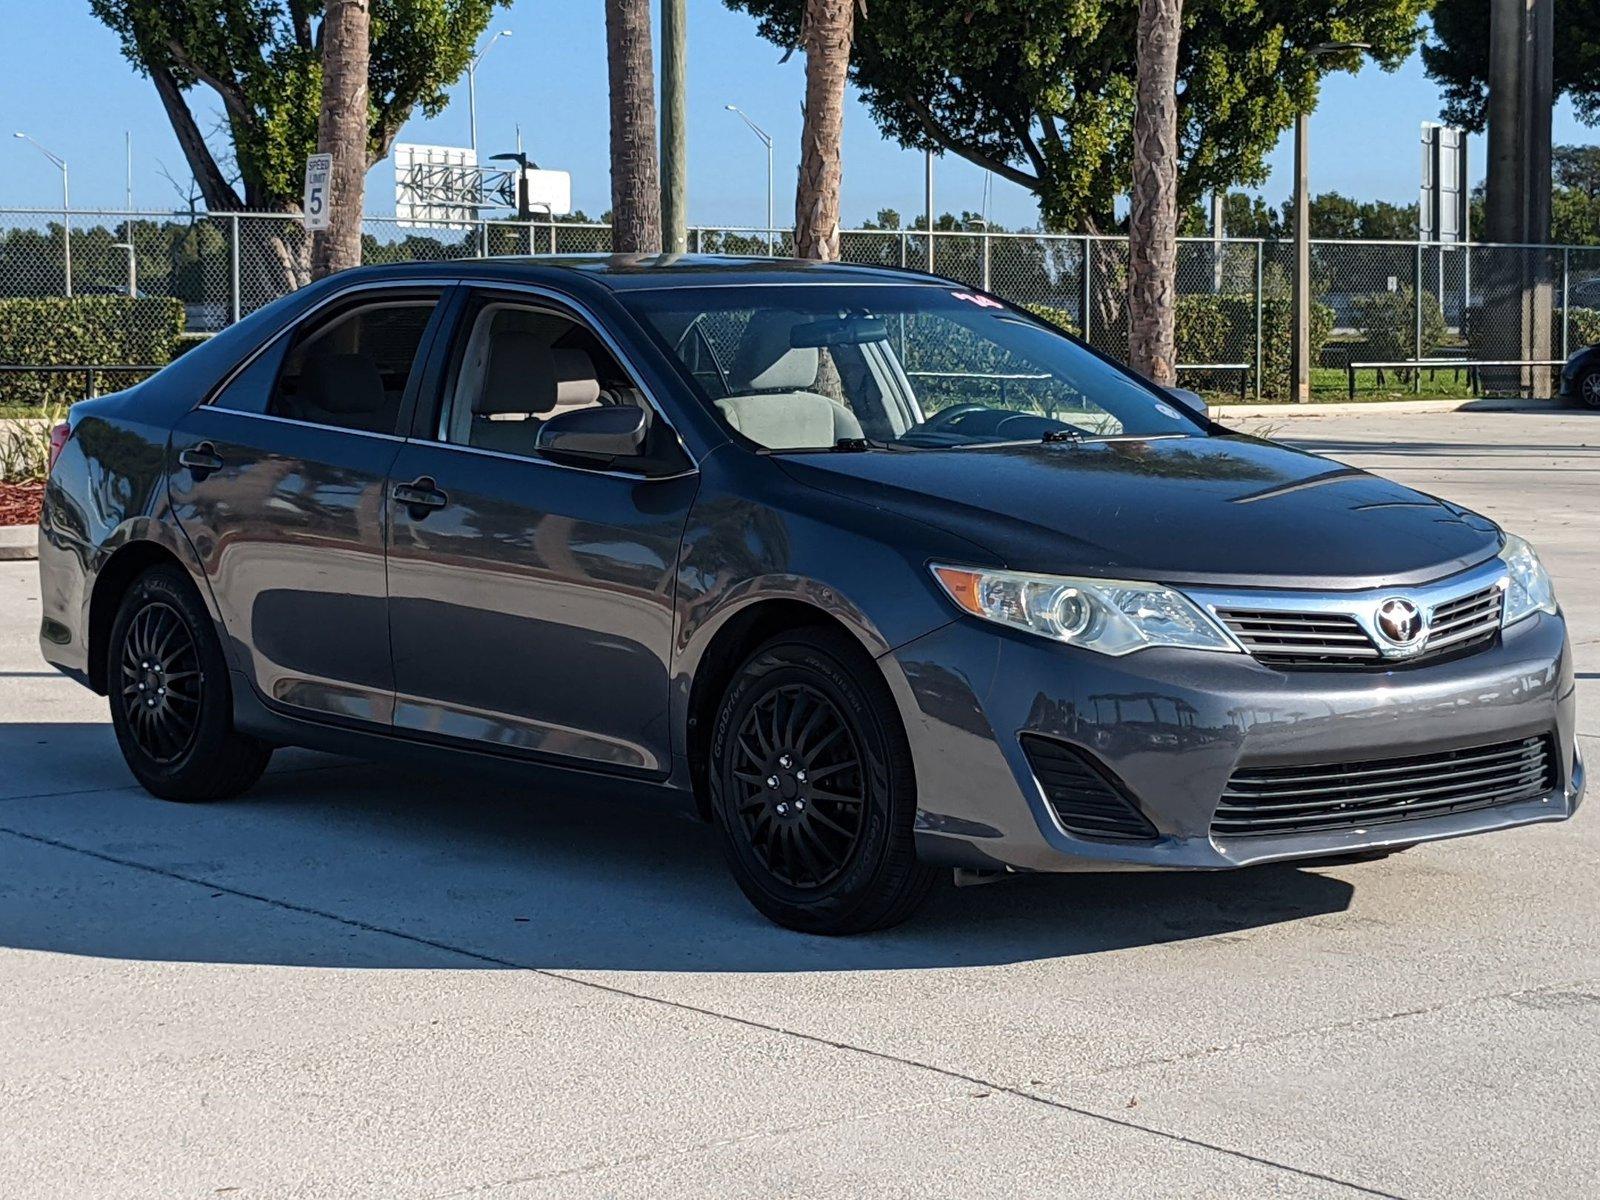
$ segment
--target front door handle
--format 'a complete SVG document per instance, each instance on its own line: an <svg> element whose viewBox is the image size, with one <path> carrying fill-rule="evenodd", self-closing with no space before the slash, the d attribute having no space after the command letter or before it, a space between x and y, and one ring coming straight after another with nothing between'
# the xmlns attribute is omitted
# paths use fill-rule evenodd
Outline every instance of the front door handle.
<svg viewBox="0 0 1600 1200"><path fill-rule="evenodd" d="M224 465L222 458L217 455L214 445L208 441L203 441L195 446L181 451L178 456L179 464L190 471L196 480L203 480L210 474L221 469Z"/></svg>
<svg viewBox="0 0 1600 1200"><path fill-rule="evenodd" d="M395 501L406 505L413 519L422 520L433 510L444 507L448 502L448 495L439 489L431 477L424 476L409 484L398 484L392 490L392 496Z"/></svg>

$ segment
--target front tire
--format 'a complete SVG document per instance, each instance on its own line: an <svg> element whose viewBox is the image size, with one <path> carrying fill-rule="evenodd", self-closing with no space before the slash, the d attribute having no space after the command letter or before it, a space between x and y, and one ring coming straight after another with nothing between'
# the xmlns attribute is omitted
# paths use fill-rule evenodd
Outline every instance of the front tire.
<svg viewBox="0 0 1600 1200"><path fill-rule="evenodd" d="M802 630L767 641L739 669L717 713L710 751L710 795L726 858L741 889L757 909L779 925L811 934L853 934L887 927L905 920L929 894L936 872L916 860L912 827L917 807L910 748L892 699L875 665L847 635L829 630Z"/></svg>
<svg viewBox="0 0 1600 1200"><path fill-rule="evenodd" d="M162 565L150 569L136 579L122 599L108 640L106 674L113 727L124 759L141 786L159 798L191 802L223 799L243 792L258 780L272 755L270 747L233 729L228 671L214 625L187 575L179 567Z"/></svg>
<svg viewBox="0 0 1600 1200"><path fill-rule="evenodd" d="M1574 393L1580 405L1591 410L1600 410L1600 366L1589 370L1577 380L1574 386Z"/></svg>

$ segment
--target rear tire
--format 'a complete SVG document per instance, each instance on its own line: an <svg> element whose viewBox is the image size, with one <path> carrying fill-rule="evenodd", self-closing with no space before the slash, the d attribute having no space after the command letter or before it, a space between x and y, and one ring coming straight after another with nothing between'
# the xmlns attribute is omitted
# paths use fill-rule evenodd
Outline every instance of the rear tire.
<svg viewBox="0 0 1600 1200"><path fill-rule="evenodd" d="M843 935L885 928L905 920L925 900L937 873L916 859L913 832L917 796L910 749L890 693L873 662L845 633L816 629L780 635L758 648L737 672L717 712L710 750L709 789L726 859L739 886L757 909L778 925L813 934Z"/></svg>
<svg viewBox="0 0 1600 1200"><path fill-rule="evenodd" d="M270 758L272 748L233 729L231 692L225 659L212 620L188 576L177 566L161 565L140 574L123 596L107 642L106 677L113 727L125 761L142 787L159 798L187 802L218 800L239 794L258 781Z"/></svg>

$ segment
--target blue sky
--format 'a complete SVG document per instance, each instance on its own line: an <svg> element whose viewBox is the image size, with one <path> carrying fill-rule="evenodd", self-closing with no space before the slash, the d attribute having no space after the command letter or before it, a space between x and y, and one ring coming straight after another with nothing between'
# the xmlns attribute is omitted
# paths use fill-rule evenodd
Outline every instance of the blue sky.
<svg viewBox="0 0 1600 1200"><path fill-rule="evenodd" d="M171 208L181 199L160 169L186 179L186 167L152 86L121 59L114 36L90 16L85 0L0 0L0 126L5 134L21 128L70 162L74 204L122 206L124 184L123 130L133 133L135 204L141 207ZM540 164L572 172L575 204L596 215L609 205L602 3L519 0L490 26L512 30L485 59L478 72L480 148L485 154L514 148L515 127L520 122L527 150ZM725 104L738 103L776 139L776 209L780 225L790 220L801 120L804 68L799 56L781 65L779 51L757 37L752 20L714 0L690 0L690 211L693 222L727 224L760 223L765 209L765 151ZM1420 121L1438 118L1438 95L1414 58L1393 75L1372 68L1326 80L1320 107L1311 119L1313 191L1336 190L1361 197L1414 202L1418 183ZM881 139L865 108L853 100L847 112L843 206L846 225L859 223L884 206L911 216L922 209L922 156ZM45 206L59 203L60 174L31 146L7 136L0 140L0 206ZM936 204L940 210L979 209L984 172L947 155L936 168ZM402 140L465 145L468 137L465 81L444 113L432 121L413 119ZM1034 225L1038 210L1026 190L996 179L990 216L1011 227ZM1286 136L1269 160L1274 174L1261 192L1275 204L1289 193L1290 139ZM368 211L393 212L393 167L381 163L368 179ZM1556 141L1594 143L1600 132L1580 126L1565 102L1556 110ZM1483 139L1472 139L1473 176L1481 174ZM204 100L202 125L215 122L215 106Z"/></svg>

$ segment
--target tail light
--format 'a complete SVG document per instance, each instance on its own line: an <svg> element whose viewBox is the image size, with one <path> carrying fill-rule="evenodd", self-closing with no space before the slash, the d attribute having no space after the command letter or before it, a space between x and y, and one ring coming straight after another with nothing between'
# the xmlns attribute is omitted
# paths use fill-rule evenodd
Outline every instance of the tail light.
<svg viewBox="0 0 1600 1200"><path fill-rule="evenodd" d="M53 426L50 432L50 439L48 463L48 471L52 473L58 459L65 448L71 434L71 425L64 421Z"/></svg>

